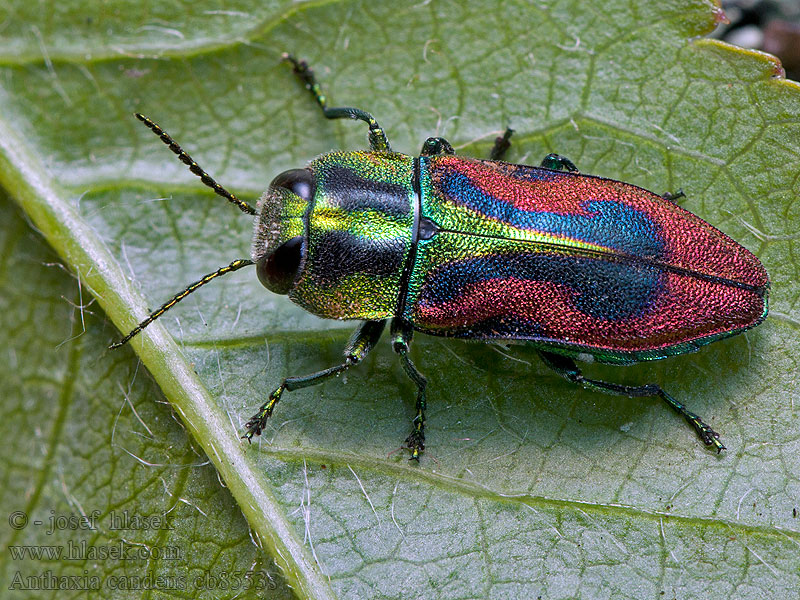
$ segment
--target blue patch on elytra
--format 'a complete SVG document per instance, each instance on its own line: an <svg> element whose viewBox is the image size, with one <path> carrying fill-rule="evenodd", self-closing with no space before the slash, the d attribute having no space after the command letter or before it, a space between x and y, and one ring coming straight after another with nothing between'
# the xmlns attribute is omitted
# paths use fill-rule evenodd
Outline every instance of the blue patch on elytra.
<svg viewBox="0 0 800 600"><path fill-rule="evenodd" d="M435 268L426 276L418 301L419 305L434 305L456 300L473 285L485 280L507 280L548 282L572 289L575 308L599 320L621 320L641 315L651 306L662 289L662 273L658 268L630 262L614 262L578 256L566 256L520 252L508 252L453 261Z"/></svg>
<svg viewBox="0 0 800 600"><path fill-rule="evenodd" d="M610 248L637 257L653 259L663 255L664 242L659 235L657 226L643 213L621 202L586 199L581 206L590 214L580 215L567 215L536 211L527 211L492 196L475 187L468 176L450 170L440 182L442 192L452 201L486 216L518 228L567 237Z"/></svg>

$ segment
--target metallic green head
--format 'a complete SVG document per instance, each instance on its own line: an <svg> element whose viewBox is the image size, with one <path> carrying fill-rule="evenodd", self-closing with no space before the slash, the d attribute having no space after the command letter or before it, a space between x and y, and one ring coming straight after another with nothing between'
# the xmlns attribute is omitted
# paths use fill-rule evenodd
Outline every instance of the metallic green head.
<svg viewBox="0 0 800 600"><path fill-rule="evenodd" d="M332 152L321 156L310 163L307 168L287 171L275 178L259 201L252 250L252 260L256 263L259 280L274 293L288 294L290 299L310 312L325 318L378 320L393 316L399 302L402 278L411 246L416 199L413 157L388 152Z"/></svg>

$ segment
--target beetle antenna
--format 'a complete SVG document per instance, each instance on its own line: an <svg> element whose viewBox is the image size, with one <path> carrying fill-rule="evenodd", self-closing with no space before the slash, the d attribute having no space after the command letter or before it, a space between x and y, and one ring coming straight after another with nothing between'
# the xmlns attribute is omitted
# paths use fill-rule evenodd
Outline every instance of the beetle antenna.
<svg viewBox="0 0 800 600"><path fill-rule="evenodd" d="M247 259L238 259L212 273L206 275L199 280L191 284L156 310L152 312L122 339L119 341L110 345L108 349L115 349L121 347L136 335L180 301L193 292L217 277L240 269L255 263L251 260Z"/></svg>
<svg viewBox="0 0 800 600"><path fill-rule="evenodd" d="M184 164L188 166L190 171L201 179L202 183L214 190L215 193L231 202L235 205L243 212L252 215L256 215L256 210L250 205L238 198L219 184L209 175L183 150L179 144L156 123L144 115L139 113L135 113L136 118L140 120L143 124L153 131L159 138Z"/></svg>

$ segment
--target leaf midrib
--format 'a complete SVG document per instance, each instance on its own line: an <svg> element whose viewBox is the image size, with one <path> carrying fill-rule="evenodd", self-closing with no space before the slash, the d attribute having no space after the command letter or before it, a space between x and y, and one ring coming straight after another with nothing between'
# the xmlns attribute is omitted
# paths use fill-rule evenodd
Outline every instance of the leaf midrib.
<svg viewBox="0 0 800 600"><path fill-rule="evenodd" d="M247 451L230 429L228 420L161 324L156 323L132 344L141 359L225 481L253 529L267 545L279 566L283 569L287 580L301 597L334 599L333 592L277 500L274 488L252 458L256 450ZM147 314L144 298L136 292L96 231L84 221L66 199L71 196L53 180L33 150L22 141L7 121L0 117L0 184L15 193L15 198L41 233L71 267L82 272L82 282L93 294L107 315L121 328L131 327L137 316Z"/></svg>

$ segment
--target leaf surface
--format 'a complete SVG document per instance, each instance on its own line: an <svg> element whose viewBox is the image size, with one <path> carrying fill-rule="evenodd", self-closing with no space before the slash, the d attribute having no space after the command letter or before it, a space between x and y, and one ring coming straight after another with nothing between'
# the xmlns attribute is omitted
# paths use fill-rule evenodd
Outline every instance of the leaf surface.
<svg viewBox="0 0 800 600"><path fill-rule="evenodd" d="M234 597L243 590L223 587L224 574L282 570L273 584L244 592L254 597L277 594L314 598L661 597L787 598L800 586L798 510L800 437L796 411L800 276L796 254L800 225L800 87L779 77L779 67L768 56L697 38L713 28L719 13L710 2L504 2L488 13L472 3L310 2L239 3L222 11L213 2L64 4L46 15L35 3L9 2L0 45L0 181L25 215L4 200L0 268L3 363L3 508L47 521L51 513L100 515L95 530L4 529L3 546L130 543L181 548L180 560L16 560L8 549L0 558L4 581L41 573L99 575L106 590L113 575L187 577L186 591L153 584L151 595ZM263 437L250 447L238 440L245 422L282 378L337 365L352 324L317 319L260 286L251 270L229 275L186 299L126 349L110 354L104 347L120 335L101 313L124 331L188 283L248 252L252 222L206 189L130 113L140 111L155 119L218 181L252 204L274 176L332 148L363 149L367 134L361 123L326 121L279 56L286 50L310 61L333 104L362 107L377 116L396 149L415 155L426 136L443 135L463 154L483 157L506 124L516 129L509 161L536 164L550 151L567 156L584 172L620 179L660 192L684 189L683 205L759 254L772 278L771 317L757 329L690 355L628 368L586 366L586 375L622 383L658 383L712 423L730 449L719 457L706 450L678 417L656 402L599 395L576 388L542 367L531 350L416 337L412 357L429 379L428 452L418 467L397 450L413 417L413 388L385 342L364 364L331 382L285 395ZM178 527L170 531L112 530L109 519L127 509L129 514L173 516ZM31 232L23 217L49 241L59 260ZM71 277L50 263L63 262Z"/></svg>

